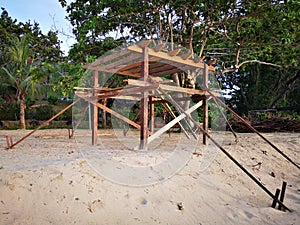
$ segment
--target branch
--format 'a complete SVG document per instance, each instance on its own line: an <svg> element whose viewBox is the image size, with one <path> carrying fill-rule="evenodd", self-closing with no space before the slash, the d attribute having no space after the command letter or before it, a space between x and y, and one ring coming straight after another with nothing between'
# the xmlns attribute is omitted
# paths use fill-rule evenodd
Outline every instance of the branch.
<svg viewBox="0 0 300 225"><path fill-rule="evenodd" d="M236 67L238 68L247 63L257 63L271 66L281 68L283 67L280 65L275 64L262 61L258 60L247 60L243 62Z"/></svg>
<svg viewBox="0 0 300 225"><path fill-rule="evenodd" d="M233 66L235 67L229 68L225 68L222 72L221 70L221 74L226 74L224 73L232 72L238 69L245 64L250 63L257 63L265 65L274 66L272 67L282 68L282 66L280 65L275 64L262 61L258 60L247 60L243 62L238 65Z"/></svg>

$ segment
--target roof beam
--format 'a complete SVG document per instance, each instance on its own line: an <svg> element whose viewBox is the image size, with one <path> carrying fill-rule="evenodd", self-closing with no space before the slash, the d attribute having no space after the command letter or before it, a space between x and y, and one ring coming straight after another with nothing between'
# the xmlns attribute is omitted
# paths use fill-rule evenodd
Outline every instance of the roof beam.
<svg viewBox="0 0 300 225"><path fill-rule="evenodd" d="M187 60L182 59L180 56L171 56L167 53L163 52L156 52L152 49L149 48L148 52L150 56L154 56L157 57L174 62L182 64L191 66L197 68L204 68L204 63L201 62L197 63L196 63L192 60L185 59ZM135 46L129 46L128 49L136 52L142 53L142 49L138 46L134 45ZM212 70L215 68L211 67L208 69Z"/></svg>

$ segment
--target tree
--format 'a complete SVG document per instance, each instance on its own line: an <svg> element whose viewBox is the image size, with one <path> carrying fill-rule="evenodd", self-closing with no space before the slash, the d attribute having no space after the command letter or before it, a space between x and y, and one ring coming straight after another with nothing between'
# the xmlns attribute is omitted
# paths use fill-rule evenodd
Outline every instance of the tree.
<svg viewBox="0 0 300 225"><path fill-rule="evenodd" d="M58 64L64 59L60 47L60 42L57 36L57 32L50 31L46 34L42 33L37 22L31 23L30 21L23 23L11 18L3 7L0 19L0 78L1 84L0 89L1 99L1 108L11 102L17 101L20 106L20 118L22 128L25 128L25 121L24 114L28 100L33 101L33 93L40 95L46 97L52 84L51 81L58 79L52 77L59 74L54 70L58 67L54 66Z"/></svg>
<svg viewBox="0 0 300 225"><path fill-rule="evenodd" d="M218 59L216 66L219 78L225 88L234 93L235 104L248 99L252 99L244 104L250 104L253 99L252 94L259 90L253 91L259 82L263 85L267 85L267 80L271 81L275 79L278 86L273 89L275 98L263 103L258 107L274 107L279 104L284 96L289 96L289 92L294 89L295 85L299 79L298 71L300 66L297 58L299 54L299 28L298 23L300 2L295 0L251 1L243 1L229 0L225 1L217 0L212 3L207 1L183 0L164 1L160 0L140 1L136 2L129 0L77 0L67 5L66 0L60 0L62 6L66 8L70 22L74 27L73 31L80 45L95 46L96 42L113 33L127 42L135 41L145 38L153 38L159 42L161 40L179 44L189 49L198 55L207 57L204 61L208 62L216 58ZM261 100L270 93L261 92ZM270 78L263 81L262 75ZM259 79L253 79L260 74Z"/></svg>
<svg viewBox="0 0 300 225"><path fill-rule="evenodd" d="M6 10L2 7L2 12L0 18L0 65L3 65L5 63L4 52L5 48L10 45L11 40L15 37L21 37L26 35L30 45L31 50L35 59L44 62L58 62L63 59L62 54L63 54L60 48L60 42L57 36L57 32L49 31L46 35L42 33L37 22L31 23L30 21L23 23L11 18Z"/></svg>
<svg viewBox="0 0 300 225"><path fill-rule="evenodd" d="M15 89L16 93L16 98L18 103L20 107L20 123L21 129L26 129L25 116L26 103L26 99L30 91L32 92L36 89L36 85L38 80L34 73L33 74L34 68L32 54L29 48L29 43L26 36L23 36L21 39L15 38L14 42L11 43L11 46L6 48L6 54L11 61L7 65L2 67L6 74L8 78L9 85Z"/></svg>

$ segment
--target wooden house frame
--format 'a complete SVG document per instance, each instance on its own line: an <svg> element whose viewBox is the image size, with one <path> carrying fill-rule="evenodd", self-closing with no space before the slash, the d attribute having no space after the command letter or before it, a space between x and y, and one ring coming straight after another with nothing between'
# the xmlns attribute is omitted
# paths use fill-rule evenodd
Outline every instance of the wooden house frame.
<svg viewBox="0 0 300 225"><path fill-rule="evenodd" d="M165 45L163 44L151 46L153 40L147 40L131 46L115 51L111 54L103 56L94 62L83 67L93 71L93 88L77 88L76 94L79 98L48 120L16 142L14 143L11 136L6 136L7 144L7 149L11 149L37 131L48 124L64 112L72 107L82 99L93 105L92 122L92 144L97 145L98 121L98 108L107 112L124 121L134 127L140 130L140 149L147 149L148 143L169 129L185 117L189 118L203 133L203 144L207 144L208 137L223 153L264 191L273 199L272 207L275 208L276 204L279 203L279 209L291 211L283 202L287 182L283 182L281 194L279 188L274 195L253 175L242 165L225 149L215 140L211 136L208 131L208 97L212 97L216 102L224 107L251 130L257 134L267 143L287 160L300 170L300 166L254 128L245 120L237 114L218 98L218 96L208 88L208 75L209 71L214 71L213 67L204 63L199 57L193 57L191 52L187 52L180 54L181 49L169 50L164 49ZM141 101L141 119L140 124L134 122L104 105L99 103L99 99L106 99L109 98L116 98L136 100ZM154 78L187 71L202 70L203 79L202 90L173 86L162 80L157 82ZM153 132L154 103L165 103L169 102L175 105L180 114L167 124L154 133ZM126 79L130 87L108 88L99 87L99 71L115 74L123 75L139 79ZM173 91L190 95L201 95L200 101L187 110L183 110L172 97L168 93L168 91ZM203 107L203 124L201 127L189 114L201 106ZM154 98L153 91L158 91L164 97ZM148 125L149 116L151 122L149 128ZM278 198L280 193L280 200Z"/></svg>
<svg viewBox="0 0 300 225"><path fill-rule="evenodd" d="M202 106L203 108L203 129L207 131L208 127L208 106L207 101L208 75L209 71L214 71L214 67L210 66L203 62L201 58L195 56L189 51L180 54L182 49L166 50L165 44L153 45L153 40L145 40L133 45L114 51L113 53L102 56L94 62L83 67L93 71L93 88L78 89L75 93L79 98L83 99L93 105L92 116L92 144L97 145L98 119L98 108L99 108L113 115L140 130L140 149L147 149L148 143L169 129L185 117L188 117L191 112ZM186 111L179 107L180 115L177 117L173 114L174 120L153 134L154 118L154 103L162 103L171 102L173 105L177 103L168 93L168 91L185 93L191 96L196 95L201 96L201 100L194 106ZM139 99L141 102L141 120L139 124L132 121L102 104L98 103L100 99L106 99L113 98ZM155 77L162 77L176 73L181 73L187 70L202 70L203 78L202 90L187 88L171 85L162 80L156 82ZM128 87L112 88L103 88L99 87L99 72L128 76L136 79L127 79ZM160 91L164 98L156 98L152 95L153 91ZM203 143L206 144L207 140L206 135L203 133ZM151 122L148 128L149 117Z"/></svg>

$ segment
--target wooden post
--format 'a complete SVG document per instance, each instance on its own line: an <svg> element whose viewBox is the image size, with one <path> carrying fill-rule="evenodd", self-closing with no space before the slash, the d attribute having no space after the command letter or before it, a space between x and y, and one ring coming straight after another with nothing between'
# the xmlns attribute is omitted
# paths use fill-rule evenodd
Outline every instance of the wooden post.
<svg viewBox="0 0 300 225"><path fill-rule="evenodd" d="M13 144L12 136L6 136L7 145L8 147L7 146L8 149L11 148L11 147Z"/></svg>
<svg viewBox="0 0 300 225"><path fill-rule="evenodd" d="M149 99L150 103L149 101L150 109L150 132L153 133L154 129L154 103L152 98L154 97L149 97Z"/></svg>
<svg viewBox="0 0 300 225"><path fill-rule="evenodd" d="M104 129L108 128L107 127L106 112L104 109L102 112L102 124ZM107 98L103 99L103 105L106 106L107 104L107 99L105 99Z"/></svg>
<svg viewBox="0 0 300 225"><path fill-rule="evenodd" d="M203 102L203 128L207 133L208 131L208 103L206 95L206 91L205 93L205 94ZM203 88L205 91L208 89L208 68L207 64L204 64L203 82ZM203 144L206 145L208 144L208 139L206 134L204 132L203 135Z"/></svg>
<svg viewBox="0 0 300 225"><path fill-rule="evenodd" d="M35 132L42 128L43 127L49 125L50 122L62 114L67 110L77 103L80 99L75 100L73 103L72 103L66 107L58 113L49 119L50 120L45 121L38 127L26 135L15 143L14 144L11 137L9 140L11 144L7 149L11 149L12 148L30 136Z"/></svg>
<svg viewBox="0 0 300 225"><path fill-rule="evenodd" d="M280 193L280 189L277 188L275 194L274 199L273 197L273 201L271 207L274 208L276 207L276 203L278 202L278 198Z"/></svg>
<svg viewBox="0 0 300 225"><path fill-rule="evenodd" d="M96 145L97 144L97 140L98 124L98 107L94 104L93 103L92 110L92 145ZM96 89L98 86L98 71L94 71L93 77L94 85L93 93L92 94L97 97L97 93ZM98 98L95 99L95 100L97 104Z"/></svg>
<svg viewBox="0 0 300 225"><path fill-rule="evenodd" d="M140 141L140 149L147 149L148 129L148 91L146 90L142 92L141 107L141 122ZM142 77L143 81L147 81L149 76L149 62L148 51L148 47L144 47L143 50L142 72Z"/></svg>
<svg viewBox="0 0 300 225"><path fill-rule="evenodd" d="M283 202L284 200L285 193L287 184L288 183L284 181L282 185L282 187L280 195L280 201ZM282 209L282 205L279 205L278 208L280 211Z"/></svg>

